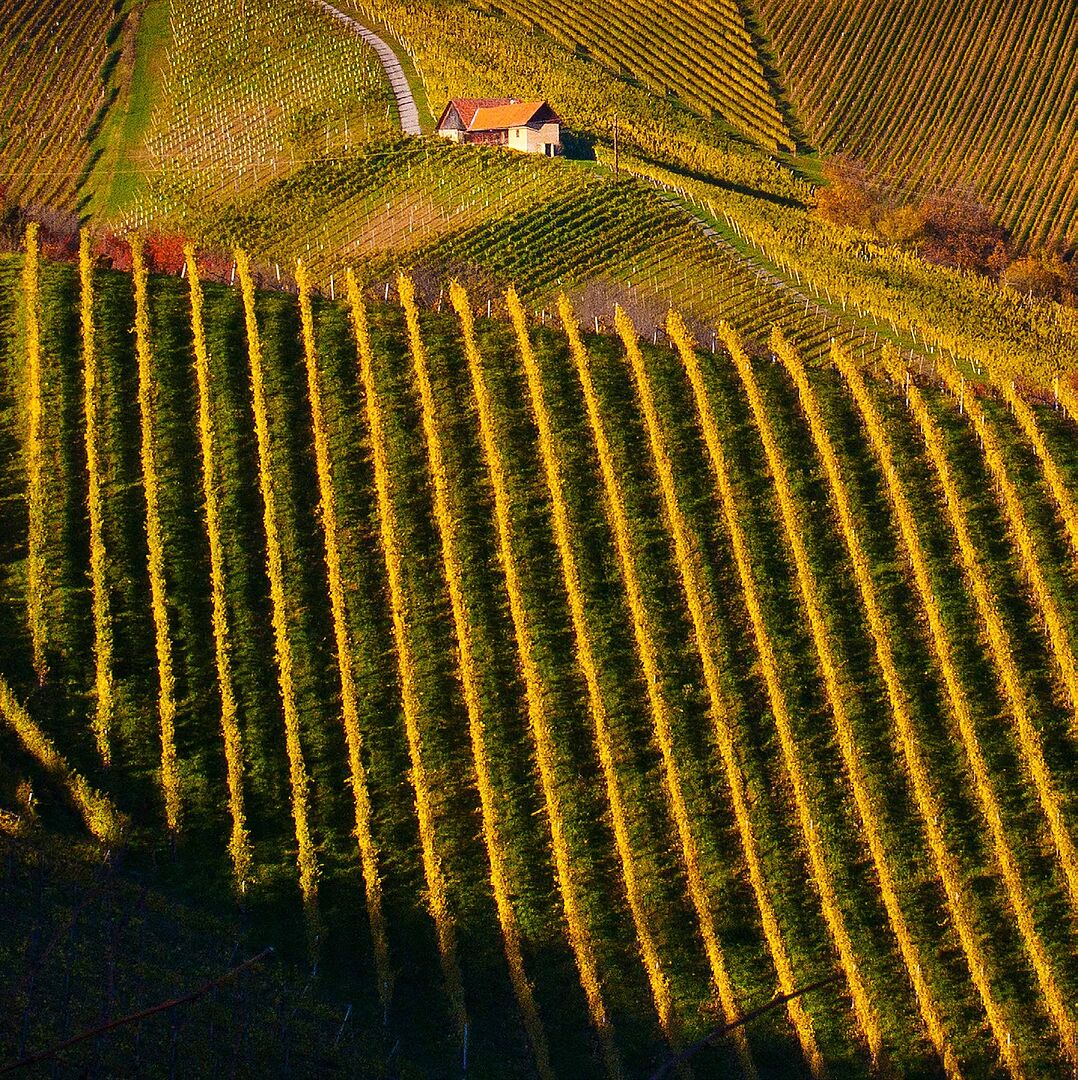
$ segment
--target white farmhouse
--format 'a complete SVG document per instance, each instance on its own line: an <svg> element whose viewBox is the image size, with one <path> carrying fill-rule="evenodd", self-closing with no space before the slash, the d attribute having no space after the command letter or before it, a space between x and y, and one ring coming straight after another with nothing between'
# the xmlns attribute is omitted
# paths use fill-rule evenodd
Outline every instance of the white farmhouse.
<svg viewBox="0 0 1078 1080"><path fill-rule="evenodd" d="M451 99L440 117L436 130L438 134L454 141L471 144L502 145L524 152L556 156L562 152L560 118L545 101L523 102L510 98L506 99Z"/></svg>

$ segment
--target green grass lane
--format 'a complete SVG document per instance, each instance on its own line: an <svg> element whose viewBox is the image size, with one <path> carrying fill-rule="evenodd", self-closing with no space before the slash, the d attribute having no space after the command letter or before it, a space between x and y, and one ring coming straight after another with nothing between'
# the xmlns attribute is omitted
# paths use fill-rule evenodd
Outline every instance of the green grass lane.
<svg viewBox="0 0 1078 1080"><path fill-rule="evenodd" d="M131 208L147 187L146 169L148 165L142 146L166 67L171 35L169 20L169 0L142 0L127 16L135 25L129 32L133 34L133 56L128 67L121 61L112 78L121 80L121 91L95 141L94 152L100 151L100 157L87 185L93 194L88 206L91 216L111 220Z"/></svg>

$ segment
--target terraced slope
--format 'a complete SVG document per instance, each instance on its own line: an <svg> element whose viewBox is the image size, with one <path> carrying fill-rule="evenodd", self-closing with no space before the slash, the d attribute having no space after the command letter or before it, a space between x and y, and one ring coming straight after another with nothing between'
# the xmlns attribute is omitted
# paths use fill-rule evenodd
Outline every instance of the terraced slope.
<svg viewBox="0 0 1078 1080"><path fill-rule="evenodd" d="M459 291L452 312L421 309L406 279L386 305L350 283L338 302L311 294L256 293L241 256L236 287L170 279L0 261L4 536L0 575L0 670L63 755L132 817L131 845L162 858L167 875L223 899L241 883L251 917L320 957L319 977L346 988L361 1031L382 1031L422 1076L456 1071L465 1046L472 1076L645 1074L718 1021L820 977L834 981L694 1065L696 1075L871 1075L884 1055L900 1075L1051 1075L1069 1067L1077 971L1067 928L1076 908L1074 850L1065 841L1075 807L1073 653L1077 620L1071 499L1078 468L1072 420L1047 407L1016 410L964 387L866 381L843 353L809 371L780 337L771 357L748 357L730 332L696 351L677 318L667 324L671 345L641 345L624 317L612 337L581 335L569 305L538 319L512 293L498 302L509 322L478 317ZM105 641L115 706L106 771L93 721ZM83 508L96 482L101 561ZM238 820L250 861L234 858ZM103 633L96 596L109 597ZM13 704L0 717L10 741Z"/></svg>
<svg viewBox="0 0 1078 1080"><path fill-rule="evenodd" d="M53 210L72 210L76 204L78 180L91 155L86 133L106 98L101 73L112 42L106 40L115 18L114 7L108 0L76 0L59 6L49 0L9 0L0 6L0 152L0 184L15 201Z"/></svg>
<svg viewBox="0 0 1078 1080"><path fill-rule="evenodd" d="M607 5L597 1L536 3L529 0L510 0L497 6L521 21L542 28L564 44L593 56L614 70L638 78L654 91L671 95L707 115L716 114L768 149L794 149L793 140L763 70L761 60L743 17L741 6L733 0L711 0L703 5L680 2L664 3L646 0L627 5Z"/></svg>
<svg viewBox="0 0 1078 1080"><path fill-rule="evenodd" d="M1078 73L1078 26L1069 0L992 0L975 8L952 0L903 0L899 2L816 0L797 4L781 0L761 0L758 6L792 98L814 146L864 159L901 188L920 193L969 190L993 209L1019 240L1037 245L1078 241Z"/></svg>

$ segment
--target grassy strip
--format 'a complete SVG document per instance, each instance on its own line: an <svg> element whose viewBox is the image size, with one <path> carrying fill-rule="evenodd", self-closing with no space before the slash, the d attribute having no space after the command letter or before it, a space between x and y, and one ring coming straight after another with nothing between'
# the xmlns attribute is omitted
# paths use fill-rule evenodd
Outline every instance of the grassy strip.
<svg viewBox="0 0 1078 1080"><path fill-rule="evenodd" d="M166 51L171 38L168 0L147 0L141 10L128 18L138 19L134 35L134 58L122 94L124 108L112 107L96 142L102 150L101 160L89 180L95 194L90 205L91 211L107 219L116 217L134 205L146 186L141 143L150 125L155 92L164 68Z"/></svg>
<svg viewBox="0 0 1078 1080"><path fill-rule="evenodd" d="M165 544L160 515L160 493L156 457L153 359L146 272L141 242L137 238L131 243L135 298L136 351L138 359L142 478L146 504L147 553L158 672L158 714L161 744L161 784L164 797L166 826L174 834L180 829L181 797L175 737L176 707L172 641L169 625L165 571Z"/></svg>

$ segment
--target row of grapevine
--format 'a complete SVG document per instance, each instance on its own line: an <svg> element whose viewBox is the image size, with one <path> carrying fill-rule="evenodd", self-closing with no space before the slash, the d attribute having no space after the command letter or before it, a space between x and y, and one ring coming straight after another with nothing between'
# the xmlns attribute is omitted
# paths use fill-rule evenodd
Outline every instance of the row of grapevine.
<svg viewBox="0 0 1078 1080"><path fill-rule="evenodd" d="M514 0L504 9L524 23L540 26L571 47L580 48L617 70L629 72L660 93L669 93L706 114L716 111L734 126L771 149L794 149L793 141L738 5L728 0L715 0L701 7L675 3L662 6L643 0L626 8L611 9L594 3L537 5L521 0Z"/></svg>
<svg viewBox="0 0 1078 1080"><path fill-rule="evenodd" d="M162 526L159 504L160 493L156 454L153 352L148 289L148 273L145 265L141 241L136 238L132 244L132 274L135 292L136 318L135 326L138 367L138 396L140 417L142 481L146 505L146 529L148 568L151 591L158 679L158 717L160 728L162 789L164 794L166 823L170 831L176 832L180 826L182 796L178 768L175 732L177 706L173 656L173 642L169 626L168 603L168 584L166 580L166 541Z"/></svg>
<svg viewBox="0 0 1078 1080"><path fill-rule="evenodd" d="M809 372L780 335L770 372L724 327L711 353L672 315L665 328L673 349L645 347L626 310L617 312L614 338L585 339L566 296L547 328L509 291L510 326L474 318L477 296L451 288L452 313L421 312L417 286L398 278L400 306L370 307L354 274L345 275L346 306L318 298L305 263L296 268L299 297L256 295L251 263L237 251L237 288L203 283L194 250L185 252L185 282L149 278L137 240L134 276L44 267L81 286L81 407L82 430L60 435L79 447L87 580L68 602L85 631L63 639L94 662L55 664L47 676L65 711L30 696L43 740L66 758L57 775L86 771L125 807L151 776L134 711L155 702L163 751L152 770L181 861L207 850L201 809L213 806L212 841L248 894L268 903L275 874L303 899L318 952L366 915L371 947L359 968L385 1023L413 1049L422 1030L398 1026L411 1008L398 989L414 979L452 1022L440 1043L489 1060L499 1039L520 1049L511 1071L574 1075L587 1067L552 1036L572 1008L585 1009L604 1071L617 1079L647 1039L655 1063L705 1034L713 1013L733 1022L774 991L793 994L823 973L841 979L843 990L818 990L741 1035L723 1060L763 1074L779 1052L820 1074L841 1057L856 1075L894 1056L912 1070L934 1053L948 1075L977 1074L996 1052L1014 1074L1068 1059L1070 971L1047 915L1061 906L1018 845L1012 789L1032 810L1054 874L1074 888L1075 852L1065 824L1073 785L1053 738L1038 732L1040 683L1028 683L953 476L960 460L935 434L916 386L909 397L954 537L955 579L977 607L968 636L940 606L939 562L894 456L892 424L848 360L836 355L843 382ZM884 588L857 492L816 395L834 386L867 432L843 435L879 465L888 507L914 571ZM777 386L797 388L836 521L808 511L785 430L772 411ZM957 657L984 636L1008 717L1001 731L984 732ZM114 525L122 497L111 464L124 417L131 432L139 545L126 544ZM918 695L937 679L948 718L961 733L952 760L935 762ZM835 589L847 589L870 640L862 665L885 692L879 700L843 671L859 630L829 608ZM103 669L115 702L108 771L84 727L73 739L68 724L100 703ZM925 665L910 659L895 631L894 595L925 613ZM198 428L186 461L198 464L197 494L179 503L170 429ZM849 585L826 580L818 546L833 528L852 570ZM127 384L114 373L113 312L134 321ZM883 794L896 780L877 743L892 741L910 803ZM24 371L31 339L4 320L0 331ZM150 654L158 668L132 700L131 661ZM237 487L246 484L252 531L237 545ZM789 560L788 604L760 575ZM178 546L182 506L194 512L197 551ZM117 582L145 577L138 619ZM587 784L597 819L582 830L575 798ZM309 520L292 506L300 478L310 479ZM48 356L59 321L48 314L36 347ZM825 790L814 778L825 758L841 771ZM32 273L18 278L27 302L43 303ZM539 551L550 563L543 597L533 576ZM1021 777L996 770L1012 742ZM36 679L29 659L13 684L24 694ZM1016 417L1013 438L1029 439L1031 416ZM58 537L45 533L40 554L48 565ZM491 690L504 659L512 685ZM99 596L113 589L119 604L99 612ZM963 784L975 814L950 799ZM996 1049L977 1042L986 1018ZM293 819L282 829L284 785ZM483 986L505 985L496 1006ZM318 562L302 585L300 560ZM888 932L867 930L876 911Z"/></svg>
<svg viewBox="0 0 1078 1080"><path fill-rule="evenodd" d="M310 823L310 782L301 741L294 677L294 654L289 632L290 620L283 571L277 500L273 480L272 448L263 371L262 350L255 306L255 291L248 260L242 252L237 252L237 270L242 291L251 379L252 402L258 450L258 467L266 547L266 571L271 591L272 621L279 693L284 716L292 812L295 829L300 888L311 925L315 926L318 882L318 865Z"/></svg>
<svg viewBox="0 0 1078 1080"><path fill-rule="evenodd" d="M1007 896L1050 1014L1066 1054L1074 1050L1073 1026L1058 980L1054 962L1048 954L1035 921L1026 886L1004 826L999 803L975 727L968 696L956 666L953 646L945 625L914 516L908 500L898 480L890 446L861 375L837 348L833 359L847 381L887 481L889 495L900 526L903 545L909 557L917 592L929 623L934 654L945 683L949 708L956 725L972 777L977 799L992 838L993 849L1006 890ZM1000 1049L1012 1072L1020 1072L1019 1060L1006 1039Z"/></svg>
<svg viewBox="0 0 1078 1080"><path fill-rule="evenodd" d="M964 571L968 577L1006 700L1018 730L1018 740L1022 755L1046 818L1054 846L1065 875L1073 907L1078 901L1078 853L1068 830L1060 803L1059 791L1045 758L1040 734L1031 714L1031 700L1014 655L1014 648L969 529L968 516L950 464L938 425L930 414L920 389L913 383L909 373L896 366L895 375L904 386L908 404L919 425L943 491L948 518L956 537ZM1033 418L1028 414L1023 425L1024 429Z"/></svg>
<svg viewBox="0 0 1078 1080"><path fill-rule="evenodd" d="M4 72L0 80L0 112L5 136L0 142L0 172L12 196L22 203L57 209L74 209L78 182L91 154L85 135L106 97L100 76L109 48L106 38L115 17L113 5L102 0L80 0L59 9L44 0L14 5L3 17L5 32L0 54Z"/></svg>
<svg viewBox="0 0 1078 1080"><path fill-rule="evenodd" d="M970 189L991 206L1020 239L1039 243L1071 240L1078 187L1074 183L1076 154L1073 77L1078 38L1069 3L1014 4L993 0L974 16L955 0L936 0L930 6L910 0L892 6L865 0L852 4L821 0L793 7L778 0L761 0L761 12L800 115L820 149L844 153L869 162L903 190L945 192L956 187Z"/></svg>

